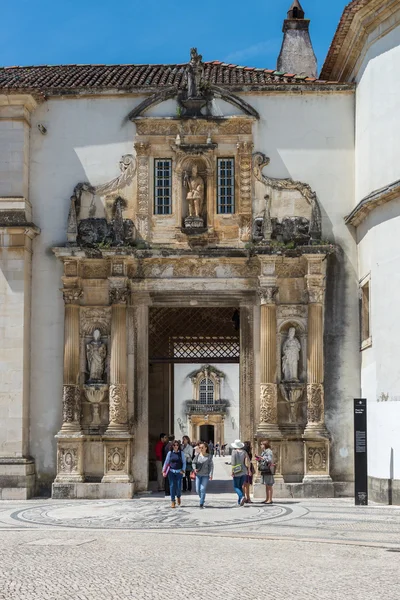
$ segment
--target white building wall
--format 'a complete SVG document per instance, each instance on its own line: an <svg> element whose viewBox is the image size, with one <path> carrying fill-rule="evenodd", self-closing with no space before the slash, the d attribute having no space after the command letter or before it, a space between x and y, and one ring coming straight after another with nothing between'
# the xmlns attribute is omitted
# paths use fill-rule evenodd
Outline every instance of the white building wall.
<svg viewBox="0 0 400 600"><path fill-rule="evenodd" d="M239 438L239 364L214 364L210 365L226 375L221 381L220 399L229 401L229 407L225 419L224 428L225 436L225 440L218 440L221 444L225 443L229 446L234 440ZM181 439L183 435L190 435L190 430L187 416L185 413L185 401L193 399L193 385L189 374L201 368L204 364L176 364L174 367L174 432L175 436Z"/></svg>
<svg viewBox="0 0 400 600"><path fill-rule="evenodd" d="M391 21L370 34L363 62L356 75L357 86L356 99L356 188L355 205L368 194L399 179L400 175L399 161L400 157L400 80L398 76L400 60L400 25L386 32L385 29L391 27L396 18L400 23L400 13L393 16Z"/></svg>
<svg viewBox="0 0 400 600"><path fill-rule="evenodd" d="M368 398L368 430L369 434L368 461L369 474L372 478L385 479L400 479L400 370L398 358L400 354L400 309L398 300L400 291L400 253L398 243L400 232L400 198L374 209L357 229L360 280L370 274L370 326L372 345L361 352L362 363L361 374L362 397ZM355 78L357 82L356 105L356 188L355 205L372 192L391 184L400 178L400 118L400 82L398 77L400 56L400 13L397 13L369 35ZM388 488L373 485L373 499L382 499Z"/></svg>

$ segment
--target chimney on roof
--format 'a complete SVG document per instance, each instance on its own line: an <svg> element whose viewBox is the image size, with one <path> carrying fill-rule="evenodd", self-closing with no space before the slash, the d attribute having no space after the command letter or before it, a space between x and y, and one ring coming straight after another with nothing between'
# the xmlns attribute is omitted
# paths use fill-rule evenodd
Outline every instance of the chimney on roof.
<svg viewBox="0 0 400 600"><path fill-rule="evenodd" d="M289 10L283 25L283 31L284 35L281 49L277 64L277 70L281 72L317 77L317 62L310 38L309 29L310 20L304 18L305 14L299 0L294 0Z"/></svg>

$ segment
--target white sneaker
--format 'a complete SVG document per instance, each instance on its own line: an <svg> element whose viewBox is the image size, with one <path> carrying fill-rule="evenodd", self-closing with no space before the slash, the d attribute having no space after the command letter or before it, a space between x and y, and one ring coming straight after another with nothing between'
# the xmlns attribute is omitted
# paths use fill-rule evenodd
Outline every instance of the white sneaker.
<svg viewBox="0 0 400 600"><path fill-rule="evenodd" d="M240 506L244 506L244 505L246 501L246 500L245 496L243 496L240 502Z"/></svg>

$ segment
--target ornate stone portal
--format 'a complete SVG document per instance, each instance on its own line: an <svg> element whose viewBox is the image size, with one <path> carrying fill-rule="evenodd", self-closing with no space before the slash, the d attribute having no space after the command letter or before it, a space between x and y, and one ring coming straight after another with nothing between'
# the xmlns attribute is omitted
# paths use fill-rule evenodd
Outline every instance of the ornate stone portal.
<svg viewBox="0 0 400 600"><path fill-rule="evenodd" d="M240 435L257 443L269 436L276 456L278 486L284 494L333 495L329 468L330 439L325 424L323 331L327 257L335 248L321 242L321 217L316 195L307 184L264 176L263 169L270 161L260 153L253 153L252 125L258 114L234 95L225 99L244 109L241 116L221 117L203 114L200 99L204 99L201 58L194 52L187 72L188 91L178 100L187 112L167 118L145 116L145 111L157 98L144 102L129 115L136 127L135 153L122 156L119 174L111 182L95 187L88 183L77 184L70 202L66 246L53 250L64 266L63 287L65 310L63 420L58 439L58 472L53 488L53 497L127 497L148 487L149 434L152 426L149 416L148 306L198 307L239 306L234 326L240 328ZM161 156L170 167L171 207L164 215L155 212L154 163ZM232 188L232 213L218 213L217 169L220 158L229 158L236 171ZM211 416L220 436L223 432L224 409ZM189 415L193 434L203 422L204 415ZM213 86L207 92L207 103L218 90ZM172 330L168 341L171 349L177 341Z"/></svg>

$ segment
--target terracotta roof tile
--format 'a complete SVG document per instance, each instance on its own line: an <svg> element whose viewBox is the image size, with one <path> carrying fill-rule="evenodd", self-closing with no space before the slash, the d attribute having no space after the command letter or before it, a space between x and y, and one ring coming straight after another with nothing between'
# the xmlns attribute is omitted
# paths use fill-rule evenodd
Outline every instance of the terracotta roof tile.
<svg viewBox="0 0 400 600"><path fill-rule="evenodd" d="M359 10L368 4L372 0L352 0L345 8L331 44L320 75L322 79L329 79L330 76L343 43L351 27L354 17Z"/></svg>
<svg viewBox="0 0 400 600"><path fill-rule="evenodd" d="M83 91L92 89L101 90L110 90L133 91L137 88L146 89L174 86L181 88L185 85L185 71L187 64L159 65L127 64L123 65L49 65L18 67L6 67L0 68L0 88L3 92L15 90L25 90L41 92L49 95L75 91ZM264 87L278 84L293 83L293 77L298 82L305 85L322 83L312 78L299 78L293 75L267 69L259 69L224 63L220 61L209 61L204 63L204 77L207 82L225 87L255 86Z"/></svg>

